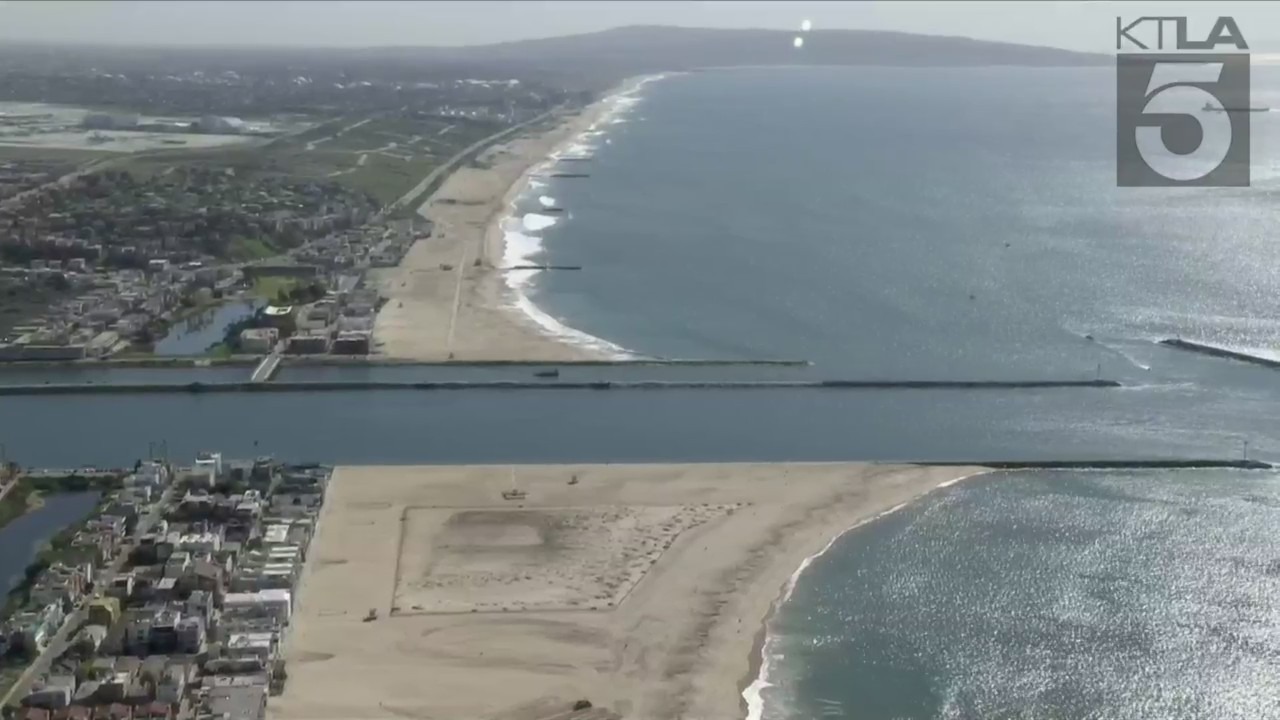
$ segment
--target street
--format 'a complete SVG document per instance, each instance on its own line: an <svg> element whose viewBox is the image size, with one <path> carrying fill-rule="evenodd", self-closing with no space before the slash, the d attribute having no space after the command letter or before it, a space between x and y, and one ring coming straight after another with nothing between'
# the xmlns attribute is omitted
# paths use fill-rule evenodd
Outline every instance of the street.
<svg viewBox="0 0 1280 720"><path fill-rule="evenodd" d="M35 680L47 672L53 662L67 650L73 632L87 620L87 605L92 599L101 596L102 588L96 588L92 595L84 597L70 614L42 652L28 666L0 700L0 707L26 696ZM172 482L160 498L138 522L132 537L139 537L147 533L161 517L172 496ZM107 568L111 576L117 574L123 566L133 547L133 543L126 543Z"/></svg>

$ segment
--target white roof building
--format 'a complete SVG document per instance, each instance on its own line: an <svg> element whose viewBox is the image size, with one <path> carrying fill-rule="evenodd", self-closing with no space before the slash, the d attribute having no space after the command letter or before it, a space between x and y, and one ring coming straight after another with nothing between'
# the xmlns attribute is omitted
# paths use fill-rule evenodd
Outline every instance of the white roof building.
<svg viewBox="0 0 1280 720"><path fill-rule="evenodd" d="M225 613L248 617L263 616L272 618L283 624L288 623L292 607L292 592L287 589L265 589L254 592L230 593L225 596L223 605Z"/></svg>

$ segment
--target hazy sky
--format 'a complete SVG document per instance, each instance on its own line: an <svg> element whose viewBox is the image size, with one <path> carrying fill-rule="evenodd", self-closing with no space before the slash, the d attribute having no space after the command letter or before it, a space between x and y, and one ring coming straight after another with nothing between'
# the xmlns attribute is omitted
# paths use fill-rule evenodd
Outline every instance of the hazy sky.
<svg viewBox="0 0 1280 720"><path fill-rule="evenodd" d="M549 0L487 0L419 2L324 0L265 1L95 0L0 0L0 40L157 45L193 44L307 46L448 45L474 44L593 31L627 24L663 24L710 27L798 28L801 21L809 18L815 28L860 28L956 35L1084 50L1114 51L1115 16L1186 15L1192 18L1192 37L1204 37L1214 16L1233 15L1253 50L1280 51L1280 2L1203 1L1199 2L1016 2L945 2L868 0L860 2L831 2L647 0L585 1Z"/></svg>

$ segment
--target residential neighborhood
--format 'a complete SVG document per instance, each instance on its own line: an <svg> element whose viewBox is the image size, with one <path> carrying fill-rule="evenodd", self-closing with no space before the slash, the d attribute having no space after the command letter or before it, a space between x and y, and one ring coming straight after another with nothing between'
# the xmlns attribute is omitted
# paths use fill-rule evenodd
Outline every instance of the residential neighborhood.
<svg viewBox="0 0 1280 720"><path fill-rule="evenodd" d="M334 231L359 226L379 210L376 201L336 183L292 182L280 177L243 178L228 170L182 165L162 174L144 177L125 170L110 170L74 177L63 183L45 185L0 207L0 256L12 264L52 268L146 268L159 261L171 265L227 259L244 260L273 255Z"/></svg>
<svg viewBox="0 0 1280 720"><path fill-rule="evenodd" d="M287 676L280 651L286 640L304 566L330 474L329 467L286 465L265 457L249 461L224 460L219 453L203 453L188 467L175 467L159 459L141 463L105 495L98 509L57 551L58 559L32 579L19 608L0 624L0 656L10 668L33 664L11 687L0 687L19 708L14 716L27 720L79 719L226 718L249 720L263 717L268 697L282 688Z"/></svg>
<svg viewBox="0 0 1280 720"><path fill-rule="evenodd" d="M277 303L232 329L225 351L242 354L265 354L298 331L301 335L289 350L297 354L329 353L360 356L369 352L374 317L383 300L365 277L368 270L396 266L413 242L431 234L430 222L377 220L356 227L326 232L273 262L219 263L194 260L179 264L160 258L150 259L144 269L97 270L74 258L66 262L34 260L25 268L0 268L0 283L8 283L15 293L36 288L58 290L45 307L30 307L30 316L0 325L0 361L101 359L132 350L145 352L177 322L190 314L241 298L252 298L257 283L274 279L273 288L284 289L303 284L316 289L300 303L274 293L261 301Z"/></svg>

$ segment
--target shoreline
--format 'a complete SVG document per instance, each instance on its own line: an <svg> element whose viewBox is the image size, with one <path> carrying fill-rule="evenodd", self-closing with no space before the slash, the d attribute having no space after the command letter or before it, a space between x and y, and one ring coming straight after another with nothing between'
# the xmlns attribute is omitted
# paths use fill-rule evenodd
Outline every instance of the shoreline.
<svg viewBox="0 0 1280 720"><path fill-rule="evenodd" d="M341 467L336 473L308 565L287 652L290 680L283 695L269 705L270 717L321 720L351 717L442 716L539 720L564 711L579 698L628 718L743 717L743 684L758 674L767 618L813 560L847 532L936 490L987 470L976 466L938 467L852 463L698 463L667 465L542 465ZM500 495L516 484L527 495L514 502ZM369 624L359 619L374 607L381 619Z"/></svg>
<svg viewBox="0 0 1280 720"><path fill-rule="evenodd" d="M749 670L739 683L742 715L746 720L762 720L765 707L764 691L775 685L769 682L772 634L769 627L776 615L792 596L797 585L812 564L823 557L840 541L853 532L922 500L936 492L975 478L994 474L1000 470L985 469L944 481L915 497L859 521L832 537L822 549L804 558L785 584L761 621L751 648L751 662Z"/></svg>
<svg viewBox="0 0 1280 720"><path fill-rule="evenodd" d="M405 360L539 361L608 360L621 355L619 347L568 327L540 310L520 287L532 271L503 272L508 257L520 250L506 241L504 224L514 217L515 201L530 190L534 175L552 164L565 149L583 141L585 134L600 131L600 124L617 108L619 99L654 76L626 80L597 101L573 114L558 117L551 127L514 137L484 149L472 163L464 164L452 171L416 212L434 222L432 236L415 242L397 267L373 272L371 277L388 300L377 314L374 331L375 356Z"/></svg>
<svg viewBox="0 0 1280 720"><path fill-rule="evenodd" d="M522 196L547 185L534 186L536 176L554 167L571 148L582 148L572 155L587 151L594 152L599 146L591 141L607 135L607 130L601 128L631 109L639 101L632 95L646 84L664 79L675 73L657 73L628 78L606 92L603 97L590 105L574 120L575 130L550 150L545 158L530 165L503 197L504 211L494 219L486 229L486 241L495 243L504 266L530 264L532 259L546 252L542 235L528 236L534 246L524 252L515 251L507 238L508 231L523 236L522 230L509 230L503 226L517 217L517 203ZM606 339L569 326L541 309L524 288L540 271L507 272L504 277L505 284L512 296L510 308L536 324L551 338L608 359L635 359L643 356ZM540 232L558 225L565 217L559 215L549 218L546 226L527 232Z"/></svg>

